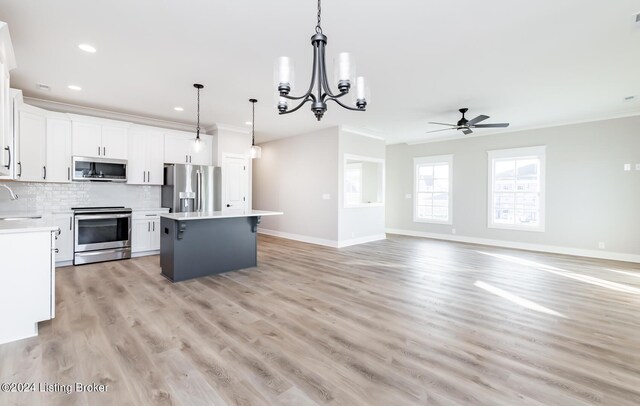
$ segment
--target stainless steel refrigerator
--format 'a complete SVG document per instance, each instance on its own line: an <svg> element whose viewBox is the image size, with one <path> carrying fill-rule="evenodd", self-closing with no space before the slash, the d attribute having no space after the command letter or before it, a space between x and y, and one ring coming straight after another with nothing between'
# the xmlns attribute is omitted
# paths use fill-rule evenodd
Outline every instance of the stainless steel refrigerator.
<svg viewBox="0 0 640 406"><path fill-rule="evenodd" d="M221 167L178 164L171 164L164 167L164 184L162 187L162 207L169 208L171 212L200 212L221 211Z"/></svg>

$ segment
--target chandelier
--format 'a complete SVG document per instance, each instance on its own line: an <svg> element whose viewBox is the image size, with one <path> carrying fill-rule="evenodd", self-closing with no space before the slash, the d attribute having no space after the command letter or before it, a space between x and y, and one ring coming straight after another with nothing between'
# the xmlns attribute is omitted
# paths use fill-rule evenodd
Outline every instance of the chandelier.
<svg viewBox="0 0 640 406"><path fill-rule="evenodd" d="M196 152L200 151L202 147L202 144L200 136L200 91L204 86L201 84L193 84L193 87L197 89L197 120L196 133L196 137L194 140L194 148Z"/></svg>
<svg viewBox="0 0 640 406"><path fill-rule="evenodd" d="M249 99L249 100L252 104L252 144L250 154L252 159L257 159L261 158L261 147L255 145L255 104L259 100L251 98L253 99Z"/></svg>
<svg viewBox="0 0 640 406"><path fill-rule="evenodd" d="M318 7L316 33L310 38L314 49L312 75L311 82L307 92L303 95L298 97L290 95L294 76L294 70L292 60L287 57L279 57L277 70L278 82L277 88L279 95L278 110L281 115L295 112L308 102L311 102L311 109L319 122L327 110L327 101L333 101L345 109L357 111L365 111L367 104L366 97L365 78L357 77L355 81L355 107L349 106L339 99L348 94L351 88L354 75L354 70L348 53L340 53L335 65L338 93L334 93L330 88L327 74L325 52L328 37L323 34L321 26L321 0L318 0ZM301 102L295 107L289 110L289 100Z"/></svg>

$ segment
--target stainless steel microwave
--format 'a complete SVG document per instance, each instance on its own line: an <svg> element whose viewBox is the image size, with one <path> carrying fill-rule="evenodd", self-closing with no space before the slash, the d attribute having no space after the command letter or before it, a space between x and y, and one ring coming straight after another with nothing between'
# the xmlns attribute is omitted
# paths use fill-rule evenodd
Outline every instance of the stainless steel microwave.
<svg viewBox="0 0 640 406"><path fill-rule="evenodd" d="M127 182L127 161L123 160L99 158L83 157L73 157L73 181L95 181L118 182Z"/></svg>

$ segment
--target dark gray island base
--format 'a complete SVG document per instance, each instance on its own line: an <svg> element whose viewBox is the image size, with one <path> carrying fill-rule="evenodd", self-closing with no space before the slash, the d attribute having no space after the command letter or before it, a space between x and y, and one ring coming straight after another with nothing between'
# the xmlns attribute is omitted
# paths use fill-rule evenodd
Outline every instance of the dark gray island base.
<svg viewBox="0 0 640 406"><path fill-rule="evenodd" d="M174 282L257 266L257 228L262 215L276 215L282 213L252 211L245 214L223 214L219 212L209 213L174 213L161 216L161 238L160 261L162 275Z"/></svg>

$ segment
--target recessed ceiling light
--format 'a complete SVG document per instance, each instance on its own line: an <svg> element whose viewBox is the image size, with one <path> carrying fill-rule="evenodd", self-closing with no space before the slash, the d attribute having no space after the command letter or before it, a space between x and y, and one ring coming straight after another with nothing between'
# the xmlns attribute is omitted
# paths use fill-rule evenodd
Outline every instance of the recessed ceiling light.
<svg viewBox="0 0 640 406"><path fill-rule="evenodd" d="M245 124L248 125L252 125L252 122L250 121L246 121Z"/></svg>
<svg viewBox="0 0 640 406"><path fill-rule="evenodd" d="M173 108L175 109L173 110L181 112L184 111L184 108L178 106Z"/></svg>
<svg viewBox="0 0 640 406"><path fill-rule="evenodd" d="M82 50L89 53L94 53L97 51L96 48L88 44L79 44L78 47Z"/></svg>
<svg viewBox="0 0 640 406"><path fill-rule="evenodd" d="M71 90L77 91L81 91L83 89L79 86L75 85L70 85L67 87Z"/></svg>

